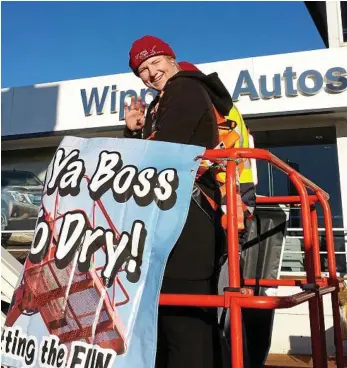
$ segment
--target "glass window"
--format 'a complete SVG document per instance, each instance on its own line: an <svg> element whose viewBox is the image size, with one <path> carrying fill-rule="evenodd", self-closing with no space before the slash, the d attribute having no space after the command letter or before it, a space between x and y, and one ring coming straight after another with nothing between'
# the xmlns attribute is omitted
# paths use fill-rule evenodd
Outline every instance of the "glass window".
<svg viewBox="0 0 347 368"><path fill-rule="evenodd" d="M271 148L270 151L308 178L318 185L330 195L330 203L333 219L333 227L338 228L343 227L342 207L338 166L337 149L336 144L321 145L300 146ZM297 191L287 176L278 170L273 169L273 195L297 195ZM322 211L319 205L317 209L319 226L324 227L324 221ZM296 219L295 223L298 227L301 223L298 210L293 209L293 215Z"/></svg>
<svg viewBox="0 0 347 368"><path fill-rule="evenodd" d="M311 129L288 130L265 132L259 132L259 146L268 150L326 191L330 196L330 202L334 230L337 271L346 274L346 258L345 235L343 228L343 221L338 162L336 142L334 128L322 128L322 130ZM304 272L304 260L300 210L297 206L290 206L290 217L282 266L282 271ZM257 194L266 196L291 195L298 195L294 186L286 175L266 162L257 161L258 179ZM327 261L324 229L321 229L319 233L322 253L321 258L322 271L327 271ZM318 224L320 228L324 228L324 219L321 207L317 205ZM254 132L256 144L258 132ZM299 145L289 144L299 141Z"/></svg>
<svg viewBox="0 0 347 368"><path fill-rule="evenodd" d="M346 1L342 1L340 2L341 6L341 10L342 26L343 38L343 42L347 42L347 3Z"/></svg>
<svg viewBox="0 0 347 368"><path fill-rule="evenodd" d="M50 146L49 148L2 151L1 190L1 245L10 251L15 257L21 261L25 260L27 252L31 245L38 215L40 207L43 188L43 181L47 167L53 156L56 148Z"/></svg>
<svg viewBox="0 0 347 368"><path fill-rule="evenodd" d="M343 228L343 222L340 183L335 128L331 127L326 127L322 128L316 128L259 132L254 132L256 147L267 149L282 160L326 191L330 196L330 204L332 212L334 228ZM257 161L258 179L257 193L261 195L296 195L297 191L287 176L279 170L266 162L262 161ZM300 228L300 218L298 215L298 211L295 207L291 209L296 212L291 213L293 224ZM319 226L323 228L324 224L321 208L318 206L317 210L319 219Z"/></svg>
<svg viewBox="0 0 347 368"><path fill-rule="evenodd" d="M1 185L2 187L11 186L39 186L44 184L32 173L28 171L8 171L2 170L1 173Z"/></svg>

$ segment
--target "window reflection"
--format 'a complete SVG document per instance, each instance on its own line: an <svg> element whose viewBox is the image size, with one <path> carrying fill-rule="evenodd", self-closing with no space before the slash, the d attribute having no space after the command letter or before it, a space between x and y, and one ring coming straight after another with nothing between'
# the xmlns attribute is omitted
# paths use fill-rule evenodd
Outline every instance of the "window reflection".
<svg viewBox="0 0 347 368"><path fill-rule="evenodd" d="M303 237L302 231L288 231L286 241L282 265L282 271L303 272L305 271L304 262L305 256L304 254ZM336 271L342 274L347 274L346 265L346 257L345 240L347 235L347 231L337 230L334 233L335 258L336 264ZM328 272L328 265L325 233L322 230L319 234L319 241L321 248L321 268L322 272Z"/></svg>
<svg viewBox="0 0 347 368"><path fill-rule="evenodd" d="M297 146L285 147L270 147L269 151L290 165L298 171L318 185L330 195L330 204L332 212L334 228L343 228L342 208L336 143L326 145ZM296 190L285 174L263 161L257 161L258 179L257 193L261 195L298 195ZM291 227L301 227L301 223L299 211L294 208L291 214L292 220ZM321 227L325 226L322 214L322 210L319 205L317 208L319 225Z"/></svg>
<svg viewBox="0 0 347 368"><path fill-rule="evenodd" d="M332 214L333 228L338 229L343 228L343 220L336 139L334 128L321 128L321 131L314 129L284 130L280 131L258 132L254 133L257 146L268 150L326 191L330 196L330 203ZM288 228L294 230L288 232L282 266L282 271L304 272L304 258L301 225L300 208L292 205L290 209L290 217ZM263 161L257 161L258 179L257 194L266 196L297 195L296 189L285 174ZM335 252L346 252L345 241L345 236L342 230L335 230ZM336 254L337 272L346 273L346 254ZM324 229L324 220L321 207L317 204L318 226ZM327 255L322 253L321 258L322 271L327 271ZM324 233L320 233L320 244L323 252L326 250ZM301 145L291 145L291 142L299 141Z"/></svg>
<svg viewBox="0 0 347 368"><path fill-rule="evenodd" d="M342 26L343 38L343 42L347 42L347 3L346 1L342 1L340 2L341 6L341 10Z"/></svg>

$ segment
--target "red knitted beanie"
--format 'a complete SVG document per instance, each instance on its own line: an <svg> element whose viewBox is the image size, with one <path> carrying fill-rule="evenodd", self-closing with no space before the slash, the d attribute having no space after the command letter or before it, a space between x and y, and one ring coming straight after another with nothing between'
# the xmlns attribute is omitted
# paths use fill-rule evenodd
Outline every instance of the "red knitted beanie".
<svg viewBox="0 0 347 368"><path fill-rule="evenodd" d="M156 37L147 35L139 39L134 42L129 53L129 66L137 76L138 75L137 71L141 63L153 56L163 55L170 56L176 58L175 54L169 45L162 40Z"/></svg>

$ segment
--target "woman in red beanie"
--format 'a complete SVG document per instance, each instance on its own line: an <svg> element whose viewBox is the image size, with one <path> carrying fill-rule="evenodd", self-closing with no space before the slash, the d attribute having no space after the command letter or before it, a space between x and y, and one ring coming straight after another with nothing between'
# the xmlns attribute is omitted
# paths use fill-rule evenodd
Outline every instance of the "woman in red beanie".
<svg viewBox="0 0 347 368"><path fill-rule="evenodd" d="M145 116L145 102L132 100L130 107L125 104L125 115L126 125L124 136L130 138L151 139L170 142L203 146L210 150L218 144L217 125L213 105L226 116L232 106L232 101L230 95L216 74L206 76L188 63L179 66L175 59L175 54L169 45L160 39L150 36L146 36L134 42L129 54L130 58L129 64L134 73L143 81L145 85L158 91L158 95L149 106ZM171 253L166 266L161 293L216 294L216 275L223 242L220 220L205 198L199 195L199 187L214 199L219 192L211 173L207 173L198 180L197 191L193 195L186 223L180 237ZM216 310L190 307L159 307L158 328L158 346L156 364L156 368L207 368L222 367L221 341L218 328ZM180 71L183 67L188 71Z"/></svg>

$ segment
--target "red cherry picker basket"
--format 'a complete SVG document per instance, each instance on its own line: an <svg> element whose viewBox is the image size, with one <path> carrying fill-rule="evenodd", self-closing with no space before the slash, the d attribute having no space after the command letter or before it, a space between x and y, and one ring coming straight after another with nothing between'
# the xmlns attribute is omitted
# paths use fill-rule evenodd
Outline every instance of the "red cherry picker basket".
<svg viewBox="0 0 347 368"><path fill-rule="evenodd" d="M290 308L308 301L311 333L313 367L318 368L327 367L328 361L326 345L323 304L322 297L327 294L331 294L334 330L334 340L336 352L336 363L338 368L344 368L343 346L338 297L341 286L336 274L336 268L331 211L328 203L329 195L316 185L268 151L260 149L226 149L222 150L207 150L201 158L215 162L226 161L227 189L227 229L228 251L229 286L223 295L194 295L160 294L160 305L215 307L230 308L230 316L231 360L233 368L243 368L243 341L241 308L271 309ZM266 204L300 204L302 222L306 279L302 280L245 279L242 284L246 287L241 287L239 253L237 213L236 173L237 159L250 158L267 161L288 175L299 195L293 196L261 197L257 199L257 203ZM316 207L317 203L321 205L323 210L325 227L329 277L322 276L319 251L318 222ZM278 296L254 296L248 286L253 286L257 284L261 286L300 286L303 291L294 295L282 297Z"/></svg>

